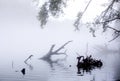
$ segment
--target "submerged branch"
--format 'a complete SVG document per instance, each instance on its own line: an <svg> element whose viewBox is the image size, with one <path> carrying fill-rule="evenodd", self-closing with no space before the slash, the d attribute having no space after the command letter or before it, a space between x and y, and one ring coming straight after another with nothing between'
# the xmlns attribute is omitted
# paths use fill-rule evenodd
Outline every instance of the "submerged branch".
<svg viewBox="0 0 120 81"><path fill-rule="evenodd" d="M60 51L62 48L63 50L65 46L71 42L73 41L69 41L67 42L55 51L54 52L56 53Z"/></svg>
<svg viewBox="0 0 120 81"><path fill-rule="evenodd" d="M71 42L73 41L69 41L67 42L57 49L58 50L53 51L53 49L55 46L56 45L52 45L49 51L46 55L41 58L42 59L46 60L50 60L51 56L54 55L58 55L62 54L66 55L66 51L62 52L58 52L61 51L63 49L64 49L65 46Z"/></svg>

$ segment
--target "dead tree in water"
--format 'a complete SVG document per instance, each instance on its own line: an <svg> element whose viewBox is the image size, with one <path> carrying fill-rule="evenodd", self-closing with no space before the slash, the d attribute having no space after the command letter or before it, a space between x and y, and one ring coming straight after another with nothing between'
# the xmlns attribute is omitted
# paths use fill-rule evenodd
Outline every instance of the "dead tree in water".
<svg viewBox="0 0 120 81"><path fill-rule="evenodd" d="M71 42L73 41L69 41L67 42L57 49L58 50L53 51L53 49L55 46L55 44L51 46L51 47L47 54L40 59L46 60L50 60L50 59L52 55L56 55L65 54L66 56L66 51L62 52L58 52L61 51L63 49L64 49L65 46Z"/></svg>

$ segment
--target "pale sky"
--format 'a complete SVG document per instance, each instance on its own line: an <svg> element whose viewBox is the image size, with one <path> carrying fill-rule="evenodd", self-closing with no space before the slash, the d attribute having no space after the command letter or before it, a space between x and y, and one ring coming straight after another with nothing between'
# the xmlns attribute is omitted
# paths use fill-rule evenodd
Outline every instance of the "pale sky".
<svg viewBox="0 0 120 81"><path fill-rule="evenodd" d="M107 40L108 41L105 37L104 38L105 34L99 34L99 32L98 31L97 37L93 37L89 32L89 31L86 27L82 27L80 30L75 32L74 29L75 29L73 25L74 21L76 18L77 13L80 10L86 8L84 7L86 6L82 7L88 0L70 0L72 1L68 3L68 8L64 10L66 15L62 18L58 19L49 20L44 29L41 29L40 24L40 23L37 18L39 10L38 6L37 6L35 1L40 1L38 2L43 3L44 0L0 0L0 61L0 66L5 66L4 69L6 73L4 73L12 79L15 79L15 77L11 78L11 75L7 74L10 71L14 72L18 74L16 71L20 71L22 67L23 69L24 64L19 64L19 62L21 63L25 63L23 62L30 54L34 55L35 56L31 59L36 59L32 64L36 66L37 65L39 66L37 70L31 71L32 72L36 71L35 72L39 73L42 66L42 72L43 70L42 77L40 74L40 78L44 78L43 76L45 75L47 76L44 71L46 67L44 67L38 59L39 58L47 53L50 48L52 44L56 44L55 50L56 49L68 41L73 40L73 42L66 46L63 50L64 52L67 48L67 54L70 55L70 58L75 59L76 52L77 52L84 55L86 52L86 47L87 43L89 43L88 47L89 49L88 50L89 54L98 54L98 52L102 55L100 51L104 52L105 51L109 49L110 50L119 49L117 45L120 45L115 42L109 43L109 47L104 47L108 44ZM92 19L97 15L95 14L99 14L99 9L101 12L104 8L100 6L103 2L108 0L92 0L92 2L89 7L87 11L84 15L85 15L82 20L85 22L92 21ZM10 70L12 61L14 61L15 67L14 69ZM27 70L27 74L28 72L30 70ZM21 75L20 74L20 80L21 79ZM5 75L1 73L3 76ZM17 66L22 65L19 67ZM28 73L28 77L29 77L29 75ZM62 76L64 76L63 73ZM47 79L46 76L45 79ZM86 2L81 2L84 1ZM37 62L38 64L35 63ZM9 65L10 67L7 66ZM8 68L10 69L5 69ZM103 74L104 77L106 78Z"/></svg>
<svg viewBox="0 0 120 81"><path fill-rule="evenodd" d="M35 1L31 0L0 0L0 12L1 10L0 17L0 40L0 52L9 52L7 53L18 51L24 51L26 50L33 51L46 48L49 48L50 45L55 43L56 44L62 44L66 42L66 41L73 40L77 43L81 44L80 46L81 46L85 47L87 42L89 41L90 42L91 40L91 44L93 41L95 45L96 44L99 42L102 43L106 42L105 38L104 38L101 36L96 37L97 38L93 38L91 34L87 31L85 31L89 29L84 29L84 28L79 32L75 32L74 29L73 25L76 14L75 12L78 12L81 8L83 2L80 2L79 4L79 0L77 0L74 3L74 0L70 2L69 3L68 7L65 13L66 15L62 21L52 20L48 21L47 26L46 24L45 29L42 29L41 30L39 21L37 20L38 10L37 6L33 3ZM84 16L83 19L84 21L90 20L95 16L94 14L101 9L99 5L101 5L103 0L93 0L88 9L86 13L89 16ZM100 40L99 41L99 37L102 39ZM80 0L80 1L84 1L82 0ZM71 4L73 5L69 6ZM97 3L94 2L96 1ZM93 7L96 6L95 8ZM77 6L74 6L75 5Z"/></svg>
<svg viewBox="0 0 120 81"><path fill-rule="evenodd" d="M67 5L67 6L64 10L64 14L66 14L62 17L60 18L64 20L65 18L68 19L75 20L78 12L81 12L79 11L83 12L85 8L86 7L88 2L90 1L88 0L68 0ZM109 2L107 1L109 0L92 0L89 6L82 19L82 22L86 23L87 22L92 22L94 18L98 15L100 15L100 14L103 10L104 12L105 6L101 6L103 5ZM42 0L40 0L38 1L42 2Z"/></svg>

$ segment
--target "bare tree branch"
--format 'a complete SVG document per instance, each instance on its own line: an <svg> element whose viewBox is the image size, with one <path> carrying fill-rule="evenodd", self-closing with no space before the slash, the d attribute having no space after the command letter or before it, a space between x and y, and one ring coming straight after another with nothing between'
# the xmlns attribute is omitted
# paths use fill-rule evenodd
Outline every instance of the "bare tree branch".
<svg viewBox="0 0 120 81"><path fill-rule="evenodd" d="M108 42L111 42L116 39L120 36L120 30L114 28L109 26L106 27L113 30L114 30L116 36L112 39Z"/></svg>
<svg viewBox="0 0 120 81"><path fill-rule="evenodd" d="M116 18L109 19L103 22L99 22L102 23L108 23L113 21L118 20L120 19L120 17L116 17Z"/></svg>
<svg viewBox="0 0 120 81"><path fill-rule="evenodd" d="M65 47L68 43L72 42L73 41L69 41L67 42L55 51L53 52L57 53L58 52Z"/></svg>
<svg viewBox="0 0 120 81"><path fill-rule="evenodd" d="M63 52L56 53L57 55L62 54L67 55L66 52L68 50L66 50Z"/></svg>
<svg viewBox="0 0 120 81"><path fill-rule="evenodd" d="M53 49L55 46L56 45L52 45L49 51L46 55L41 58L42 59L46 60L50 60L50 59L52 55L56 55L65 54L66 56L66 51L62 52L58 52L63 49L64 49L65 46L71 42L73 41L69 41L67 42L57 49L58 50L53 51Z"/></svg>
<svg viewBox="0 0 120 81"><path fill-rule="evenodd" d="M78 25L79 27L79 23L82 18L84 14L88 8L92 0L90 0L82 13L80 11L77 16L78 17L74 23L74 25L76 28L76 30L80 30L79 29Z"/></svg>
<svg viewBox="0 0 120 81"><path fill-rule="evenodd" d="M106 27L110 29L111 29L117 32L120 32L120 30L118 30L112 27L108 26Z"/></svg>
<svg viewBox="0 0 120 81"><path fill-rule="evenodd" d="M49 51L50 52L52 52L54 47L56 46L54 45L52 45Z"/></svg>
<svg viewBox="0 0 120 81"><path fill-rule="evenodd" d="M105 11L103 13L103 17L102 15L103 19L111 8L112 9L113 6L116 0L112 0L112 1Z"/></svg>
<svg viewBox="0 0 120 81"><path fill-rule="evenodd" d="M108 41L111 42L116 39L120 36L120 32L118 35L117 33L117 37L116 35L112 40Z"/></svg>
<svg viewBox="0 0 120 81"><path fill-rule="evenodd" d="M61 53L63 52L59 53L55 53L58 55L62 54L66 55L66 53Z"/></svg>

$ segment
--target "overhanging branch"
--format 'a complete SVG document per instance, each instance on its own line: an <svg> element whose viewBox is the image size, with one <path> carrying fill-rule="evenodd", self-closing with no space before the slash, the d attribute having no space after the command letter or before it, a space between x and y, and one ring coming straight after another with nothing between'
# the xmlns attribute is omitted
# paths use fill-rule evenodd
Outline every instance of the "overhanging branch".
<svg viewBox="0 0 120 81"><path fill-rule="evenodd" d="M79 23L87 9L88 9L89 6L92 1L93 0L90 0L86 6L83 12L81 12L83 13L79 12L77 17L78 17L74 23L74 25L77 31L78 29L79 31L79 26L78 28L79 24Z"/></svg>

